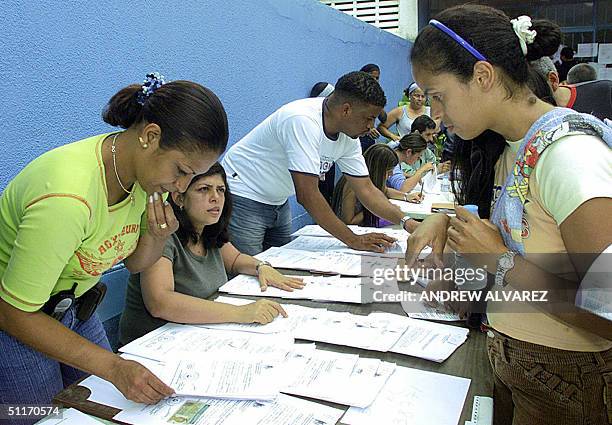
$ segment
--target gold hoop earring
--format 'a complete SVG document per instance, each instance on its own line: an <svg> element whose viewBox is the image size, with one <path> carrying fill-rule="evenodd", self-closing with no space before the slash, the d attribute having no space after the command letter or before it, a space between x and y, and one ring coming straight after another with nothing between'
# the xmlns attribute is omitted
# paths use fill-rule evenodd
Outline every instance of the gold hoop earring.
<svg viewBox="0 0 612 425"><path fill-rule="evenodd" d="M142 148L146 149L148 148L148 144L142 139L143 138L139 136L139 140L141 144Z"/></svg>

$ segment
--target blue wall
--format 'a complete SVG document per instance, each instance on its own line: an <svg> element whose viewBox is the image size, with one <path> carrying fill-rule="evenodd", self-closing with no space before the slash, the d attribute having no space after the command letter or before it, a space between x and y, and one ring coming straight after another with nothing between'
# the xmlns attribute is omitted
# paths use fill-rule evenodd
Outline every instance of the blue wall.
<svg viewBox="0 0 612 425"><path fill-rule="evenodd" d="M159 70L169 79L189 79L202 83L215 91L227 109L230 125L230 143L237 141L259 122L281 105L295 99L305 97L316 81L335 81L339 76L370 62L378 63L383 69L381 82L392 107L399 100L402 90L411 80L408 58L411 43L312 0L182 0L177 2L118 0L96 2L92 1L3 0L0 5L0 81L3 96L0 105L0 190L32 159L53 147L109 130L100 118L100 112L109 98L124 85L140 81L148 71ZM293 201L295 226L309 222L302 208Z"/></svg>

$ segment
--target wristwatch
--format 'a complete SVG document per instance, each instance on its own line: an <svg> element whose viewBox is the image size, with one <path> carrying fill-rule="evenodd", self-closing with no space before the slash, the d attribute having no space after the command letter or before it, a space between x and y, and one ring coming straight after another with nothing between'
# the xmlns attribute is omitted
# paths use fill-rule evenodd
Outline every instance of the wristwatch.
<svg viewBox="0 0 612 425"><path fill-rule="evenodd" d="M514 267L514 258L517 253L509 250L503 254L499 257L497 263L497 267L495 275L495 284L503 288L507 285L505 278L506 273Z"/></svg>
<svg viewBox="0 0 612 425"><path fill-rule="evenodd" d="M272 267L271 263L270 263L266 261L261 261L259 262L258 262L255 268L256 270L256 275L259 276L259 271L262 266L268 266Z"/></svg>
<svg viewBox="0 0 612 425"><path fill-rule="evenodd" d="M402 227L402 229L406 230L405 226L406 222L410 220L412 218L408 215L405 215L405 216L401 218L400 223Z"/></svg>

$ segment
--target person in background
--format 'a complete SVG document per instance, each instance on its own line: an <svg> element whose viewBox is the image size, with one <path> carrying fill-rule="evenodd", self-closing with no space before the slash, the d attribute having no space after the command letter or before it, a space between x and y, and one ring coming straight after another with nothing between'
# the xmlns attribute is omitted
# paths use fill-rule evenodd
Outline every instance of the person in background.
<svg viewBox="0 0 612 425"><path fill-rule="evenodd" d="M258 276L262 292L270 285L290 292L303 287L301 280L284 276L266 263L238 251L229 241L228 226L232 208L225 172L217 162L207 172L194 177L185 193L173 193L169 201L180 227L166 242L162 256L157 262L139 273L130 276L126 297L126 305L120 321L120 343L124 345L169 322L200 324L207 323L268 323L280 314L286 317L286 313L278 303L264 299L241 306L206 300L228 281L228 274L244 274Z"/></svg>
<svg viewBox="0 0 612 425"><path fill-rule="evenodd" d="M319 186L319 190L327 202L330 206L332 198L335 182L335 164L332 164L330 168L320 176L318 186ZM318 82L312 87L309 97L322 97L324 98L330 95L334 90L334 86L327 82Z"/></svg>
<svg viewBox="0 0 612 425"><path fill-rule="evenodd" d="M422 115L431 116L429 107L425 105L426 96L416 83L412 83L408 89L410 104L407 106L401 106L394 109L387 114L387 120L381 123L378 127L379 132L384 136L393 141L397 141L403 136L410 133L412 124L415 119ZM389 130L395 124L398 135Z"/></svg>
<svg viewBox="0 0 612 425"><path fill-rule="evenodd" d="M331 83L325 82L317 82L311 89L309 97L323 97L323 98L328 96L334 91L334 87Z"/></svg>
<svg viewBox="0 0 612 425"><path fill-rule="evenodd" d="M387 187L406 193L412 191L416 185L420 182L427 172L433 170L435 162L422 160L423 155L427 155L427 141L417 132L413 132L401 138L394 149L400 162L396 164L386 182ZM420 164L418 167L417 162Z"/></svg>
<svg viewBox="0 0 612 425"><path fill-rule="evenodd" d="M159 259L166 241L179 226L171 207L162 200L162 192L185 192L194 175L206 172L224 150L228 139L227 115L217 96L205 87L190 81L165 82L161 74L147 74L145 82L124 87L110 99L102 115L103 121L124 130L94 136L53 149L30 162L7 186L0 197L0 393L0 404L48 405L56 394L80 378L91 373L109 381L129 400L153 405L174 391L137 362L127 360L111 352L104 328L94 311L104 291L98 284L101 274L123 260L129 272L141 272ZM34 422L21 418L2 422L21 424Z"/></svg>
<svg viewBox="0 0 612 425"><path fill-rule="evenodd" d="M371 146L376 143L376 140L381 136L376 127L376 126L371 129L369 133L365 135L360 137L360 142L363 153ZM378 65L371 63L363 66L359 71L368 73L380 83L380 77L381 75L380 68ZM384 122L387 118L386 112L383 109L377 118L379 122Z"/></svg>
<svg viewBox="0 0 612 425"><path fill-rule="evenodd" d="M612 81L608 80L601 80L591 81L577 84L561 85L559 75L552 61L548 56L554 46L551 45L541 58L535 57L530 62L530 66L547 80L553 92L555 102L558 106L570 108L580 112L591 114L602 120L612 117Z"/></svg>
<svg viewBox="0 0 612 425"><path fill-rule="evenodd" d="M401 165L402 169L408 178L411 176L426 163L436 164L437 172L442 173L449 171L450 167L450 162L437 163L435 140L437 131L437 123L427 115L422 115L414 120L411 127L411 132L417 132L426 140L427 144L426 150L422 152L419 158L411 164L403 163ZM395 148L398 146L399 142L390 142L388 146Z"/></svg>
<svg viewBox="0 0 612 425"><path fill-rule="evenodd" d="M559 77L559 81L562 83L566 82L568 73L570 69L574 66L578 64L577 60L574 57L574 52L572 48L568 46L566 46L561 49L560 56L560 62L555 64ZM552 52L550 55L546 55L548 56L552 55Z"/></svg>
<svg viewBox="0 0 612 425"><path fill-rule="evenodd" d="M568 72L567 77L567 84L574 84L597 80L597 70L593 66L584 63L580 63L571 68Z"/></svg>
<svg viewBox="0 0 612 425"><path fill-rule="evenodd" d="M231 242L242 252L253 255L273 246L282 246L290 241L292 232L290 207L287 199L295 193L298 202L307 210L316 223L353 249L381 252L395 241L382 233L355 234L337 218L318 190L319 176L337 161L349 184L362 204L378 216L394 223L399 223L410 232L417 224L388 201L384 194L372 184L357 138L369 132L386 102L384 92L376 80L367 73L357 71L346 74L339 79L332 94L325 98L311 98L294 101L278 109L228 150L222 163L228 174L228 182L231 189L234 212L230 221Z"/></svg>
<svg viewBox="0 0 612 425"><path fill-rule="evenodd" d="M394 150L384 144L375 144L366 150L364 157L372 183L390 199L396 199L411 202L420 202L421 198L420 194L411 194L394 189L386 186L386 182L393 170L398 164L398 157ZM381 223L381 219L373 214L362 205L357 198L354 191L347 184L346 178L343 176L339 181L335 189L332 203L332 207L336 215L347 225L357 225L369 227L379 227Z"/></svg>
<svg viewBox="0 0 612 425"><path fill-rule="evenodd" d="M414 120L411 127L411 132L418 131L427 142L427 148L428 152L422 156L422 159L427 162L433 162L437 164L437 172L442 173L449 171L450 167L450 162L445 162L437 163L438 155L438 147L436 144L438 134L440 126L439 121L437 122L426 115L422 115Z"/></svg>
<svg viewBox="0 0 612 425"><path fill-rule="evenodd" d="M411 52L413 75L430 96L432 107L458 136L471 141L488 130L498 134L505 143L495 162L494 151L480 150L462 158L462 190L455 193L460 203L481 204L489 200L492 212L488 223L458 206L454 219L434 214L423 221L409 239L408 267L413 266L417 254L428 244L438 256L446 245L462 255L475 267L494 271L495 292L547 291L547 302L514 301L489 302L487 307L488 327L487 350L494 374L494 423L500 425L610 423L610 374L612 370L612 328L609 321L575 306L577 290L592 261L612 244L612 130L593 116L554 106L537 98L529 86L529 60L543 56L553 43L551 33L561 34L557 25L545 20L532 21L525 16L510 20L503 12L482 5L465 5L447 9L435 17L418 35ZM466 99L470 99L471 108L465 108Z"/></svg>

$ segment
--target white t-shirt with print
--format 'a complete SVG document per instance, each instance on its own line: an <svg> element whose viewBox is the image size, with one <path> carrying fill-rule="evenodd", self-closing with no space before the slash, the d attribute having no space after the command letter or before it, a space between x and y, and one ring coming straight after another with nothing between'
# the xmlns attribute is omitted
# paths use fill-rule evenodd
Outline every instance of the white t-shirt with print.
<svg viewBox="0 0 612 425"><path fill-rule="evenodd" d="M368 170L363 158L359 141L341 133L336 140L329 139L324 133L322 109L324 98L309 98L294 101L283 106L267 118L228 150L222 161L227 174L229 187L233 194L270 205L281 205L291 196L296 193L291 176L291 171L314 175L322 177L331 167L335 161L343 173L354 176L368 176Z"/></svg>

